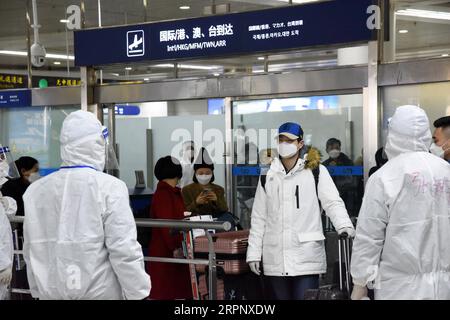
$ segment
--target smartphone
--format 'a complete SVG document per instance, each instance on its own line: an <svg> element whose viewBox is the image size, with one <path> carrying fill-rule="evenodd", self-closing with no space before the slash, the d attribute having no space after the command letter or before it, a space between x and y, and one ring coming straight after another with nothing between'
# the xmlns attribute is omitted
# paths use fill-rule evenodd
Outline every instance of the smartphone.
<svg viewBox="0 0 450 320"><path fill-rule="evenodd" d="M210 189L203 189L202 194L205 195L212 192L212 190Z"/></svg>

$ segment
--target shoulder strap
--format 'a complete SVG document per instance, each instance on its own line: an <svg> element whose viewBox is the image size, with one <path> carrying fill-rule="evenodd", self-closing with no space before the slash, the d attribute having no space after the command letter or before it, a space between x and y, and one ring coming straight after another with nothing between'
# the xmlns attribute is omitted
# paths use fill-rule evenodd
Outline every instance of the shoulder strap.
<svg viewBox="0 0 450 320"><path fill-rule="evenodd" d="M261 186L263 187L264 191L266 191L265 187L266 181L267 176L265 175L260 175Z"/></svg>
<svg viewBox="0 0 450 320"><path fill-rule="evenodd" d="M320 172L320 166L318 166L312 170L313 176L314 174L315 185L317 197L318 197L318 187Z"/></svg>

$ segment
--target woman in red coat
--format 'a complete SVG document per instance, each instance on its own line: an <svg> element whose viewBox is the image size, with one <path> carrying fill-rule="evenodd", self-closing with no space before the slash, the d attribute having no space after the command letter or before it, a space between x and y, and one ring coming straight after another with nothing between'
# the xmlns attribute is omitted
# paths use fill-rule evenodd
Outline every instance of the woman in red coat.
<svg viewBox="0 0 450 320"><path fill-rule="evenodd" d="M153 197L150 216L154 219L175 219L180 220L184 218L184 214L185 208L180 188L175 187L182 176L182 168L177 159L167 156L158 160L155 167L155 175L159 182L155 193ZM178 264L154 262L147 263L147 270L150 275L152 283L152 289L150 295L150 299L163 300L186 299L192 299L192 293L189 268L187 264ZM182 234L173 235L168 228L153 228L151 239L149 246L149 255L153 257L161 257L178 258L182 257Z"/></svg>

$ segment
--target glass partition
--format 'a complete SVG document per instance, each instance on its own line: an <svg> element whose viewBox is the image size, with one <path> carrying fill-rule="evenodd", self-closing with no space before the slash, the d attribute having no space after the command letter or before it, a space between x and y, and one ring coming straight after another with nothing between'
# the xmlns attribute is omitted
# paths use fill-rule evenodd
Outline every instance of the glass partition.
<svg viewBox="0 0 450 320"><path fill-rule="evenodd" d="M381 140L382 145L386 144L387 128L387 124L388 120L394 113L397 107L404 105L416 105L424 109L428 116L430 123L430 127L432 131L434 130L433 123L436 119L450 114L450 82L442 82L440 83L434 83L387 87L383 88L383 119L381 135L382 135Z"/></svg>
<svg viewBox="0 0 450 320"><path fill-rule="evenodd" d="M35 158L40 162L41 175L45 175L59 168L61 163L60 152L60 132L62 124L67 115L72 112L80 109L80 106L74 105L57 106L36 107L20 108L0 109L0 142L9 146L16 159L22 156L30 156Z"/></svg>

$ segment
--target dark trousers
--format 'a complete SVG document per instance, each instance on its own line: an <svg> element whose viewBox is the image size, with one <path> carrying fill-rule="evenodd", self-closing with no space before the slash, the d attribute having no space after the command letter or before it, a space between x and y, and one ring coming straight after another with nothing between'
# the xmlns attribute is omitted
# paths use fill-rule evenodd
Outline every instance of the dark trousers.
<svg viewBox="0 0 450 320"><path fill-rule="evenodd" d="M272 293L274 297L273 298L277 300L303 300L304 298L305 291L309 289L319 289L319 275L306 275L304 276L285 277L283 276L267 276L265 277L268 284L270 285Z"/></svg>

